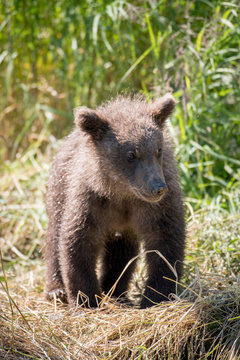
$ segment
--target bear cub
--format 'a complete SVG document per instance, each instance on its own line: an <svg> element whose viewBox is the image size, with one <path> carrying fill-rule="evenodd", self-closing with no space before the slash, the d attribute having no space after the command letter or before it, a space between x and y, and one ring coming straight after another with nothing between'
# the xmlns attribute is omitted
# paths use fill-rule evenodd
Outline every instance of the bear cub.
<svg viewBox="0 0 240 360"><path fill-rule="evenodd" d="M175 292L175 281L180 279L183 265L185 234L184 212L181 191L170 139L165 124L166 120L175 107L175 100L169 93L162 97L149 103L140 96L130 97L120 96L93 110L83 106L74 110L75 128L65 139L53 163L47 187L47 210L49 221L44 252L47 267L46 280L46 295L49 300L56 297L73 305L87 302L87 306L96 307L102 292L108 293L129 261L138 254L141 241L146 251L147 278L140 306L145 308L168 299L169 295ZM113 295L124 300L135 266L135 260L127 269L116 285ZM96 265L100 258L101 268L99 279L96 273Z"/></svg>

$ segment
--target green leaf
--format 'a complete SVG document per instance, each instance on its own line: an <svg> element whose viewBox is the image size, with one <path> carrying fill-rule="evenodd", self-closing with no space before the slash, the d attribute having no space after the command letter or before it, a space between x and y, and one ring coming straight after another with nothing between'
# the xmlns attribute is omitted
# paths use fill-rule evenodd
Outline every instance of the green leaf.
<svg viewBox="0 0 240 360"><path fill-rule="evenodd" d="M196 42L196 48L197 52L200 52L202 40L203 35L205 31L205 28L203 28L198 34Z"/></svg>
<svg viewBox="0 0 240 360"><path fill-rule="evenodd" d="M221 22L228 27L233 30L234 28L235 30L235 26L228 20L224 18L221 18Z"/></svg>
<svg viewBox="0 0 240 360"><path fill-rule="evenodd" d="M101 15L99 12L94 18L93 23L93 28L92 33L93 39L93 43L96 47L97 43L98 31L99 22Z"/></svg>
<svg viewBox="0 0 240 360"><path fill-rule="evenodd" d="M146 50L145 51L134 63L127 71L121 79L120 82L121 83L126 80L126 79L132 72L145 58L151 51L153 49L153 45L151 46Z"/></svg>

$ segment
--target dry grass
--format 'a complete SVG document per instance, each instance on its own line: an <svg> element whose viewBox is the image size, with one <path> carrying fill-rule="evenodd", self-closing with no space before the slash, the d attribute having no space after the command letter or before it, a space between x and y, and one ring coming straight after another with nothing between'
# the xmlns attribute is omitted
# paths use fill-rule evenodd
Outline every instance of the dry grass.
<svg viewBox="0 0 240 360"><path fill-rule="evenodd" d="M11 359L148 359L237 359L240 354L240 303L240 284L232 281L231 285L222 277L209 275L201 280L197 278L176 300L149 309L143 310L117 305L112 299L105 299L100 309L70 309L58 302L50 303L45 300L41 290L43 267L39 263L33 270L9 281L3 276L1 284L0 297L0 358Z"/></svg>

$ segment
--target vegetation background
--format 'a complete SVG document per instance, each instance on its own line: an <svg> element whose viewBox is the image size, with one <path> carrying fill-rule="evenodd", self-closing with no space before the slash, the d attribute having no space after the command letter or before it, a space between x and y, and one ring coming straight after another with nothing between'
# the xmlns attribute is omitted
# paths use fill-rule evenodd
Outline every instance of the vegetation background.
<svg viewBox="0 0 240 360"><path fill-rule="evenodd" d="M2 287L1 297L6 297L8 287L14 289L17 283L32 284L34 291L41 294L44 286L41 253L47 221L44 205L45 185L50 164L62 137L70 131L73 122L72 113L73 108L80 105L93 107L121 92L141 92L150 100L171 90L179 103L169 125L169 129L173 136L185 199L189 238L186 256L186 271L183 283L189 284L200 274L212 274L218 290L232 285L231 292L239 285L240 247L239 187L240 182L240 20L238 0L223 1L217 0L135 0L131 1L89 0L54 1L38 0L1 0L0 5L0 192L0 244L3 256L1 281ZM10 346L5 339L0 348L14 352L14 346ZM232 338L240 335L240 327L231 326L235 331ZM234 344L223 334L221 340L225 347L227 342ZM211 352L213 347L208 346L209 356L217 352ZM13 322L11 309L8 322ZM239 323L239 312L236 318Z"/></svg>

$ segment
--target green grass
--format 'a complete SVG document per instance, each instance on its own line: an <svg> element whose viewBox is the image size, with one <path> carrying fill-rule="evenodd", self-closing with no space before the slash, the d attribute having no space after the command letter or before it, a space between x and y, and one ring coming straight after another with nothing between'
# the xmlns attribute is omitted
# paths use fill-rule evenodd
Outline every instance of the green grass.
<svg viewBox="0 0 240 360"><path fill-rule="evenodd" d="M0 8L0 42L2 51L0 55L0 80L1 92L0 107L1 113L0 152L2 159L13 159L38 139L39 134L45 130L52 133L57 137L61 137L69 131L72 125L72 109L78 105L94 106L122 91L143 92L149 99L171 90L179 103L172 122L177 134L175 138L185 194L200 203L203 198L212 198L224 189L228 193L233 188L239 186L240 176L239 168L240 162L240 125L239 105L240 95L239 79L240 71L239 63L240 27L239 6L238 1L223 2L215 0L210 2L201 0L193 2L175 0L169 5L165 0L154 2L101 1L87 1L67 3L61 0L52 2L38 1L25 2L21 0L16 1L2 1ZM223 206L231 210L230 199L226 194ZM46 142L42 140L41 149L45 152Z"/></svg>

